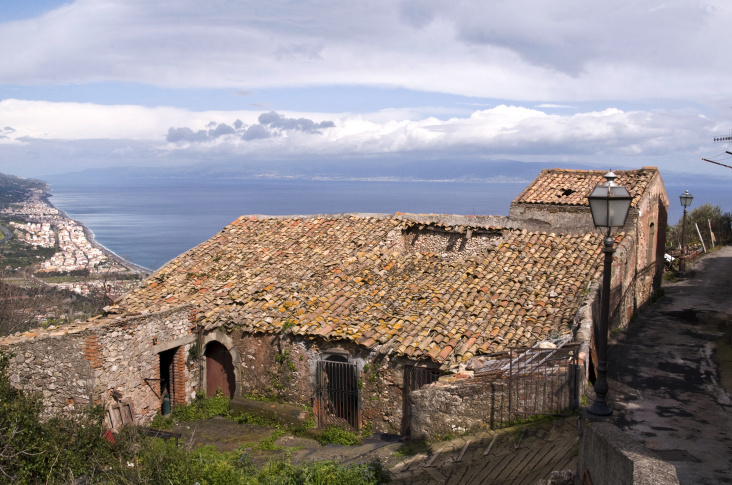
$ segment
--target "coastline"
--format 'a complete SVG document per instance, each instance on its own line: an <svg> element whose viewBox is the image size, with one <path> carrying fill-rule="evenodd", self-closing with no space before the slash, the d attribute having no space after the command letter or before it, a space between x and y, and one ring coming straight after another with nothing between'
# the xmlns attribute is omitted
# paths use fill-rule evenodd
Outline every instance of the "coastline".
<svg viewBox="0 0 732 485"><path fill-rule="evenodd" d="M102 244L96 241L94 232L80 221L73 219L63 210L55 206L50 199L54 195L47 189L41 199L50 206L57 210L61 216L65 219L73 221L83 228L84 234L90 244L104 253L109 258L115 261L120 265L125 267L134 273L147 276L153 273L153 270L131 262L120 256Z"/></svg>

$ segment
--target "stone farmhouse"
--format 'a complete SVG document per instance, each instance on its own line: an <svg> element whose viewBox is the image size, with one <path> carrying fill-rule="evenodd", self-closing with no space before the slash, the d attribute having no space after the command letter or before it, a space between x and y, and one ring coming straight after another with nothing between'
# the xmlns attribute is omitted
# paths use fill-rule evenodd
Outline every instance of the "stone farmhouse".
<svg viewBox="0 0 732 485"><path fill-rule="evenodd" d="M174 259L150 276L144 285L107 308L105 315L82 323L27 332L2 339L0 345L16 353L10 368L14 386L41 393L49 413L72 412L92 402L106 405L111 428L129 422L148 423L168 399L174 405L190 402L197 392L233 396L275 396L292 404L312 406L319 425L340 424L358 429L367 424L380 431L423 435L465 431L491 423L497 412L516 412L518 380L508 388L497 386L504 369L518 367L525 348L547 349L573 371L562 375L552 394L571 394L562 407L575 405L591 370L592 322L598 313L602 234L592 226L586 195L603 180L603 171L545 170L512 202L509 216L476 216L352 214L297 216L242 216L209 240ZM627 187L634 199L626 227L617 234L612 293L613 325L623 325L660 287L668 200L658 169L618 171L618 183ZM545 371L541 378L557 380Z"/></svg>

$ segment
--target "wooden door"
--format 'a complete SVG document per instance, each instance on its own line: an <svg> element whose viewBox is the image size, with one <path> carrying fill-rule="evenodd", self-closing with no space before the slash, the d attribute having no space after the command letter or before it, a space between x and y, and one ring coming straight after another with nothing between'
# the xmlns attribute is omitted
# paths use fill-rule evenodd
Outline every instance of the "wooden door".
<svg viewBox="0 0 732 485"><path fill-rule="evenodd" d="M233 397L235 390L235 381L232 357L227 348L219 342L214 341L208 344L205 354L206 358L206 391L208 396L214 396L219 389L225 397Z"/></svg>

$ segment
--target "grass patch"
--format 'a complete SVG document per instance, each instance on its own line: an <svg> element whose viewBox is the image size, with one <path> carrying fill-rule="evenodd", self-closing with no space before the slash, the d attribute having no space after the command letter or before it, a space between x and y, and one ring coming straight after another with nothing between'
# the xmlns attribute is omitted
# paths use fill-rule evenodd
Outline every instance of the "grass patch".
<svg viewBox="0 0 732 485"><path fill-rule="evenodd" d="M329 426L320 434L316 438L317 441L323 445L331 444L337 444L349 446L354 446L360 444L360 437L354 432L338 426Z"/></svg>
<svg viewBox="0 0 732 485"><path fill-rule="evenodd" d="M264 417L256 414L247 412L243 412L231 418L236 422L240 424L246 424L254 426L279 428L281 425L277 419Z"/></svg>
<svg viewBox="0 0 732 485"><path fill-rule="evenodd" d="M219 392L214 397L208 397L202 394L198 394L196 398L191 404L183 406L175 406L172 411L172 418L177 421L182 422L193 421L213 418L217 416L230 417L229 410L229 405L230 399Z"/></svg>
<svg viewBox="0 0 732 485"><path fill-rule="evenodd" d="M404 457L409 456L413 456L421 452L425 452L429 449L429 445L426 440L420 439L418 440L411 440L403 444L394 452L394 456Z"/></svg>
<svg viewBox="0 0 732 485"><path fill-rule="evenodd" d="M275 445L275 443L279 438L285 434L284 430L277 429L273 432L271 436L262 440L258 443L257 448L261 450L271 451L275 451L284 448Z"/></svg>

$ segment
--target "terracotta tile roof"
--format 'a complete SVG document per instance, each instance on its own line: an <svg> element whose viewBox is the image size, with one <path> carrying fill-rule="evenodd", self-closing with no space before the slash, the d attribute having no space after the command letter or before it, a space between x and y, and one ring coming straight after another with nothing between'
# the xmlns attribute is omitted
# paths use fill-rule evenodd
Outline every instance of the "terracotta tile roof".
<svg viewBox="0 0 732 485"><path fill-rule="evenodd" d="M555 169L545 169L511 204L548 204L578 206L588 206L587 197L593 188L599 183L605 183L604 175L607 171L591 170L593 171ZM633 198L633 206L636 206L640 198L654 175L659 171L655 168L646 167L642 169L625 171L621 170L613 171L618 176L617 183L626 187Z"/></svg>
<svg viewBox="0 0 732 485"><path fill-rule="evenodd" d="M418 359L427 358L448 364L464 361L475 355L496 352L511 346L529 345L550 335L567 334L589 279L599 276L600 235L555 235L507 229L418 223L403 216L366 216L344 215L289 218L241 217L212 238L170 262L149 278L144 286L128 295L109 311L121 315L147 311L157 311L187 303L198 304L200 322L209 329L220 327L255 332L289 332L306 336L350 340L367 347ZM411 235L426 229L463 241L463 251L426 248L430 238Z"/></svg>

